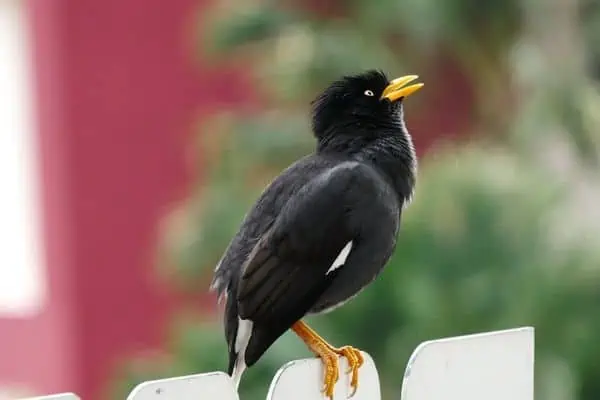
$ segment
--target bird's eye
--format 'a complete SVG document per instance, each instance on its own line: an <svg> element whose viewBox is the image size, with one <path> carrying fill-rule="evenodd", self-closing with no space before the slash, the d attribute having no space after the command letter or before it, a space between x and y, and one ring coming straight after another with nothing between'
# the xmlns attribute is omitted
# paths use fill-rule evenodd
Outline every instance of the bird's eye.
<svg viewBox="0 0 600 400"><path fill-rule="evenodd" d="M374 96L374 94L371 90L367 90L363 93L367 96Z"/></svg>

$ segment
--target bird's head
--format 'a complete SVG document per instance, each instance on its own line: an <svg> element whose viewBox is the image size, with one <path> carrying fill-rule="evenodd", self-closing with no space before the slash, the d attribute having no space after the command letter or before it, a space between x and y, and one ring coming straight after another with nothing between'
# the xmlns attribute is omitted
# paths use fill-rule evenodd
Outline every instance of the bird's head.
<svg viewBox="0 0 600 400"><path fill-rule="evenodd" d="M371 70L361 74L350 76L346 76L330 84L312 103L313 108L312 121L313 131L317 139L321 140L340 133L347 135L357 134L361 135L377 134L378 132L402 128L402 100L423 87L422 83L408 85L419 77L415 75L408 75L390 81L383 72Z"/></svg>

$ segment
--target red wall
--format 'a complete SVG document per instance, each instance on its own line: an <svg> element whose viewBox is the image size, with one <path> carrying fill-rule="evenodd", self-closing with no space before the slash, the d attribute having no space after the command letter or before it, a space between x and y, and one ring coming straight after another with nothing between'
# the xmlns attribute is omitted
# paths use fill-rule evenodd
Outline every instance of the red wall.
<svg viewBox="0 0 600 400"><path fill-rule="evenodd" d="M159 344L165 325L165 315L174 299L154 286L152 269L157 232L157 222L175 201L184 196L191 168L185 164L185 145L199 116L217 108L241 102L250 91L233 71L211 71L194 64L193 29L197 10L201 2L190 0L30 0L28 4L32 31L36 80L37 109L42 158L44 229L49 285L48 305L40 316L30 320L0 319L0 376L4 382L18 382L32 386L36 392L76 391L85 399L101 398L102 386L119 354Z"/></svg>

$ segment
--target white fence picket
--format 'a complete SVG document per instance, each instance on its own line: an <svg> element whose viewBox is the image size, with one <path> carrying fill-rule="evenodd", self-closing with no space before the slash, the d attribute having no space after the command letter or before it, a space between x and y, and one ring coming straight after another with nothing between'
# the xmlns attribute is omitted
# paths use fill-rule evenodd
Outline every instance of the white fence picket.
<svg viewBox="0 0 600 400"><path fill-rule="evenodd" d="M534 329L529 327L514 329L455 337L424 342L415 349L407 365L402 385L402 400L534 400ZM145 382L136 387L126 399L130 400L240 400L229 376L221 371ZM267 400L323 400L321 362L316 359L303 359L287 363L275 374L269 389ZM360 371L358 389L353 400L381 400L379 378L375 364L369 354L363 353L365 362ZM334 399L346 399L350 393L349 377L345 372L348 363L343 357L340 361L340 378L335 388ZM77 396L71 393L33 398L37 400L79 400Z"/></svg>
<svg viewBox="0 0 600 400"><path fill-rule="evenodd" d="M424 342L413 352L407 367L402 388L402 400L534 400L534 328L521 328Z"/></svg>
<svg viewBox="0 0 600 400"><path fill-rule="evenodd" d="M76 394L72 393L60 393L62 394L57 394L53 395L38 397L31 398L28 400L80 400L80 399Z"/></svg>
<svg viewBox="0 0 600 400"><path fill-rule="evenodd" d="M150 381L144 382L135 387L133 391L128 395L127 400L197 400L201 399L240 400L229 375L222 372L214 372Z"/></svg>

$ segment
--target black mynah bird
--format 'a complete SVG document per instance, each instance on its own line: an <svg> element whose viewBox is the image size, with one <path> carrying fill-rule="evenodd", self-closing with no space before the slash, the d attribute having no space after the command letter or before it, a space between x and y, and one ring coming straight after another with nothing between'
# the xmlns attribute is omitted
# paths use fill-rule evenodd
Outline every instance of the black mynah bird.
<svg viewBox="0 0 600 400"><path fill-rule="evenodd" d="M301 320L305 315L324 313L336 308L355 296L378 276L395 249L402 210L410 201L413 193L417 163L412 141L403 120L403 99L421 88L422 83L408 84L418 78L411 74L391 81L381 71L370 71L357 75L344 77L333 83L313 101L312 130L317 142L315 152L297 161L271 182L249 212L216 268L211 288L226 298L224 325L229 352L229 373L237 386L246 367L252 366L281 335L291 328L322 361L324 368L324 393L331 398L338 378L338 356L346 356L352 375L351 384L355 391L358 383L358 370L364 361L360 351L350 346L337 348L329 344Z"/></svg>

